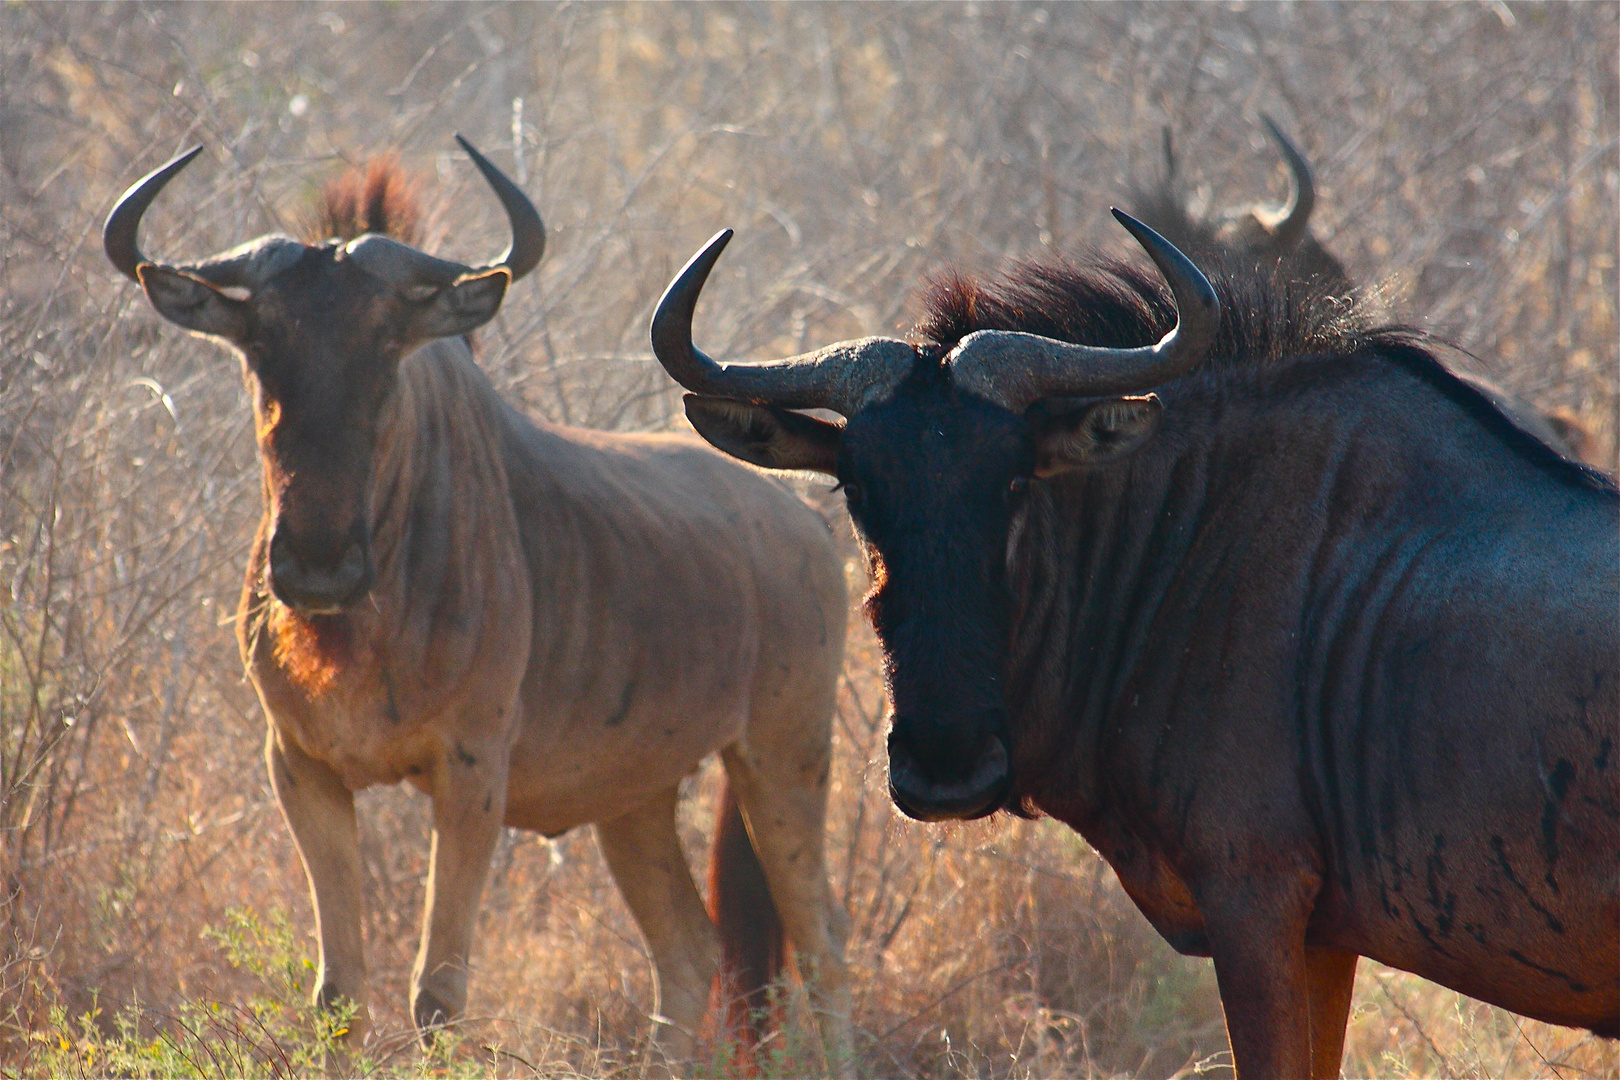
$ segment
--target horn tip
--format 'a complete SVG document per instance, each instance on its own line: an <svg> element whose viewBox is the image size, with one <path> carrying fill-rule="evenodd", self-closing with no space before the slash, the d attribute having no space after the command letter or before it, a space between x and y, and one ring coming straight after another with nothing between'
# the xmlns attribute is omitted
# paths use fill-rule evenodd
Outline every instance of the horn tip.
<svg viewBox="0 0 1620 1080"><path fill-rule="evenodd" d="M132 184L118 199L103 225L103 249L108 258L121 273L139 283L138 267L145 259L137 244L137 232L145 210L167 183L205 148L199 143L171 159Z"/></svg>
<svg viewBox="0 0 1620 1080"><path fill-rule="evenodd" d="M1274 118L1266 113L1262 112L1257 115L1270 136L1291 163L1307 170L1309 167L1302 150Z"/></svg>
<svg viewBox="0 0 1620 1080"><path fill-rule="evenodd" d="M1134 233L1137 228L1148 228L1144 224L1130 214L1120 208L1110 206L1110 212L1119 223Z"/></svg>
<svg viewBox="0 0 1620 1080"><path fill-rule="evenodd" d="M1204 272L1182 251L1149 226L1118 208L1111 208L1111 213L1143 247L1169 280L1179 297L1183 290L1173 284L1178 277L1186 287L1186 298L1196 302L1200 309L1212 315L1219 311L1219 298ZM1179 272L1173 276L1166 272L1169 265L1175 267Z"/></svg>
<svg viewBox="0 0 1620 1080"><path fill-rule="evenodd" d="M470 158L483 174L488 177L492 171L498 172L483 154L468 140L458 132L454 134L454 138L461 148L468 154Z"/></svg>
<svg viewBox="0 0 1620 1080"><path fill-rule="evenodd" d="M481 170L487 172L488 161L468 140L458 132L453 134L455 140Z"/></svg>
<svg viewBox="0 0 1620 1080"><path fill-rule="evenodd" d="M1268 133L1276 143L1285 148L1287 152L1298 154L1302 153L1287 132L1269 113L1261 112L1257 115Z"/></svg>

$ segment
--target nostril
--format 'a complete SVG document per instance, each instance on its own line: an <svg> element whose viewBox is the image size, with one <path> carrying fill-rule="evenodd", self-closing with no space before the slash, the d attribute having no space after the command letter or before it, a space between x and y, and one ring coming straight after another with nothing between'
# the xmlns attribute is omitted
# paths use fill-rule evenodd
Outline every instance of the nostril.
<svg viewBox="0 0 1620 1080"><path fill-rule="evenodd" d="M272 575L283 576L296 575L300 563L284 533L277 529L271 536L268 553Z"/></svg>
<svg viewBox="0 0 1620 1080"><path fill-rule="evenodd" d="M944 709L894 713L888 740L891 750L898 749L919 763L926 771L942 780L957 779L971 771L972 764L989 750L989 744L1000 742L999 734L1005 727L1005 715L1000 711L990 709L959 713Z"/></svg>
<svg viewBox="0 0 1620 1080"><path fill-rule="evenodd" d="M364 574L367 562L365 548L359 543L352 543L346 550L338 567L336 576L341 579L351 581L356 580Z"/></svg>

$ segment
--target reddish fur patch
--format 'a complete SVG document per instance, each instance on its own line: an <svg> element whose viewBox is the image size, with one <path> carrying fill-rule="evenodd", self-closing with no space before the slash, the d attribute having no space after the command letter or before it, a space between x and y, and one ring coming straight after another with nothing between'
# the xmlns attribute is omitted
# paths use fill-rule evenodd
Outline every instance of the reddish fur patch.
<svg viewBox="0 0 1620 1080"><path fill-rule="evenodd" d="M334 238L347 241L367 233L383 234L410 245L418 244L420 236L419 180L402 169L396 154L391 152L371 159L363 167L354 169L326 184L313 218L305 225L306 239L313 244Z"/></svg>
<svg viewBox="0 0 1620 1080"><path fill-rule="evenodd" d="M312 696L327 689L341 670L350 663L352 652L348 620L342 616L303 616L278 603L272 605L270 620L274 659L295 683Z"/></svg>

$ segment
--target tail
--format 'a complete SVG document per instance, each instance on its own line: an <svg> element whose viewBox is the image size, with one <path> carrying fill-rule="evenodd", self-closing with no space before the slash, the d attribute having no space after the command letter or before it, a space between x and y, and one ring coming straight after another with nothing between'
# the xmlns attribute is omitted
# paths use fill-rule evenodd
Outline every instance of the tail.
<svg viewBox="0 0 1620 1080"><path fill-rule="evenodd" d="M758 1044L763 1018L769 1006L767 989L780 973L784 962L785 932L769 890L764 872L750 839L732 784L728 777L722 796L709 869L709 913L717 926L721 942L721 968L715 988L727 1032L736 1032L747 1048Z"/></svg>

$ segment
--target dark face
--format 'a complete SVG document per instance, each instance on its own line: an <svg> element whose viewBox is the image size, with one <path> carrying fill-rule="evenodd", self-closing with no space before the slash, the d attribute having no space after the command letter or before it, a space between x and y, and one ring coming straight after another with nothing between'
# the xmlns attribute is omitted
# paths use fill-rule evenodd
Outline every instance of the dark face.
<svg viewBox="0 0 1620 1080"><path fill-rule="evenodd" d="M306 615L342 612L365 596L372 582L369 521L373 464L384 406L395 386L399 362L409 351L451 327L442 316L443 294L464 286L416 292L385 284L330 244L311 248L243 298L192 275L143 266L141 279L158 310L179 323L228 340L242 353L254 400L256 436L265 472L266 509L270 524L267 579L276 599ZM498 306L508 276L502 269L477 293L479 323Z"/></svg>
<svg viewBox="0 0 1620 1080"><path fill-rule="evenodd" d="M1006 566L1014 524L1030 484L1071 469L1108 466L1142 446L1157 428L1161 410L1157 397L1121 397L1036 405L1020 416L952 386L942 369L931 368L909 378L888 400L857 411L843 427L774 407L696 396L686 398L688 416L700 433L722 450L763 467L818 470L838 478L869 559L873 588L866 605L882 645L893 716L889 740L891 796L902 812L922 820L979 818L1004 806L1013 790L1008 707L1003 687L1012 614Z"/></svg>
<svg viewBox="0 0 1620 1080"><path fill-rule="evenodd" d="M844 433L837 469L850 512L868 554L873 586L865 604L883 648L893 720L888 742L891 794L900 810L921 820L980 817L1001 807L1010 789L1007 714L1001 684L1010 620L1005 551L1010 518L1035 467L1034 443L1022 418L937 382L906 385L894 398L851 419Z"/></svg>
<svg viewBox="0 0 1620 1080"><path fill-rule="evenodd" d="M391 331L405 322L396 297L349 261L335 262L330 248L312 250L299 265L279 276L249 302L247 331L239 341L254 399L257 440L265 470L267 509L272 524L269 541L269 583L277 598L290 607L310 613L338 611L362 598L370 586L369 532L371 472L381 406L394 388L398 364L408 345Z"/></svg>
<svg viewBox="0 0 1620 1080"><path fill-rule="evenodd" d="M1219 328L1220 299L1203 273L1161 235L1118 210L1116 218L1143 246L1169 284L1176 310L1176 325L1153 344L1132 343L1151 321L1143 310L1127 313L1117 293L1096 292L1098 311L1115 313L1125 342L1089 345L988 327L1024 318L1046 286L1001 296L958 281L941 282L929 344L875 336L855 339L764 365L726 365L706 356L692 342L692 317L700 290L732 233L718 232L677 274L656 307L649 336L659 363L691 392L684 398L688 419L705 439L728 454L764 468L817 471L838 478L869 559L874 586L866 604L882 645L893 716L889 742L891 795L902 811L918 819L974 818L995 812L1016 792L1007 667L1015 614L1007 567L1025 554L1018 522L1029 486L1069 470L1111 467L1146 444L1157 431L1163 408L1155 395L1122 394L1127 388L1159 385L1186 373L1205 355ZM798 410L827 408L848 418L846 424L831 423Z"/></svg>

